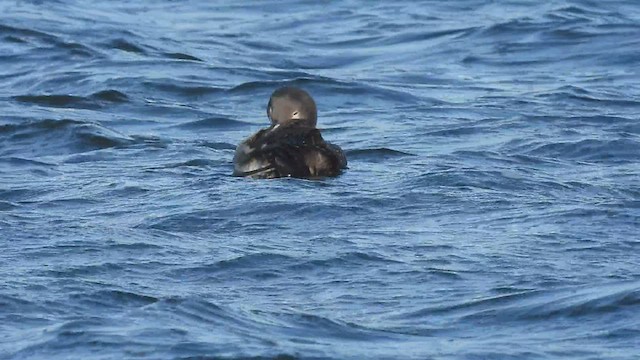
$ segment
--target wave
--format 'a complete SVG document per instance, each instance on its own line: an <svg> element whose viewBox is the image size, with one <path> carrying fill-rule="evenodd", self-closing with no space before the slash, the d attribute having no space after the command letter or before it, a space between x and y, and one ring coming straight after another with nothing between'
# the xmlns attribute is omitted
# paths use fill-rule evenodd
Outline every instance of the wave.
<svg viewBox="0 0 640 360"><path fill-rule="evenodd" d="M155 79L146 81L143 84L152 91L160 91L168 94L186 97L199 97L224 92L223 88L206 85L200 83L180 82L173 79Z"/></svg>
<svg viewBox="0 0 640 360"><path fill-rule="evenodd" d="M184 267L172 270L165 275L173 278L196 282L209 281L222 278L229 279L254 279L263 281L286 277L296 274L310 273L332 269L336 271L343 271L344 269L380 266L389 266L403 263L376 252L347 252L326 258L308 259L303 259L284 254L260 252L243 255L196 266ZM442 272L433 268L434 274Z"/></svg>
<svg viewBox="0 0 640 360"><path fill-rule="evenodd" d="M640 155L640 141L632 139L614 139L610 140L594 139L585 139L577 141L554 142L545 144L532 145L534 148L525 152L526 155L540 157L569 160L577 160L593 162L621 163L624 162L636 162Z"/></svg>
<svg viewBox="0 0 640 360"><path fill-rule="evenodd" d="M125 103L129 101L128 97L122 92L115 90L102 90L87 96L61 95L22 95L14 96L13 99L19 102L29 104L48 107L65 108L90 109L94 110L99 109L111 104Z"/></svg>
<svg viewBox="0 0 640 360"><path fill-rule="evenodd" d="M57 50L61 50L71 56L89 58L101 56L99 52L91 47L80 43L65 40L55 35L42 31L0 24L0 34L4 39L14 43L28 45L37 47L44 51Z"/></svg>
<svg viewBox="0 0 640 360"><path fill-rule="evenodd" d="M141 55L146 55L147 51L143 47L133 43L133 42L121 38L119 39L115 39L106 44L105 46L112 49L116 49L124 51Z"/></svg>
<svg viewBox="0 0 640 360"><path fill-rule="evenodd" d="M454 137L459 137L481 133L486 133L488 130L486 126L462 126L458 127L450 128L440 130L436 130L430 131L425 133L426 136L431 136Z"/></svg>
<svg viewBox="0 0 640 360"><path fill-rule="evenodd" d="M255 126L255 124L238 120L231 119L226 117L211 117L207 118L179 124L174 126L178 128L199 131L211 129L227 129L244 128L252 126ZM235 145L233 148L235 149Z"/></svg>
<svg viewBox="0 0 640 360"><path fill-rule="evenodd" d="M159 299L155 297L130 291L116 290L101 290L89 293L77 293L70 296L70 301L94 308L128 308L142 307L157 302Z"/></svg>
<svg viewBox="0 0 640 360"><path fill-rule="evenodd" d="M401 261L395 260L375 252L347 252L334 257L322 259L317 259L300 262L287 266L287 269L297 273L304 271L316 271L322 269L332 268L337 269L343 269L355 267L380 266L380 265L387 266L394 264L402 264Z"/></svg>
<svg viewBox="0 0 640 360"><path fill-rule="evenodd" d="M399 318L414 321L427 317L450 317L461 320L481 321L495 323L504 323L518 321L543 321L553 318L584 318L640 308L640 286L637 282L616 284L552 290L540 290L526 291L440 306L430 307L400 315Z"/></svg>
<svg viewBox="0 0 640 360"><path fill-rule="evenodd" d="M222 142L215 142L203 141L198 144L202 146L215 150L234 150L236 149L236 145L230 143Z"/></svg>
<svg viewBox="0 0 640 360"><path fill-rule="evenodd" d="M203 62L203 60L197 57L188 54L176 52L172 53L164 53L163 55L168 58L178 60L192 61L199 62Z"/></svg>
<svg viewBox="0 0 640 360"><path fill-rule="evenodd" d="M58 165L54 163L40 161L13 156L7 156L9 157L0 158L0 173L7 175L11 174L16 177L20 177L26 180L26 176L30 175L46 177L60 175L60 171L58 169ZM29 156L24 154L21 156ZM0 152L2 148L0 145Z"/></svg>
<svg viewBox="0 0 640 360"><path fill-rule="evenodd" d="M552 101L562 102L564 105L568 102L593 104L597 104L601 106L612 107L620 106L629 107L640 107L640 101L629 99L626 94L598 92L574 85L569 85L533 94L536 98L543 98Z"/></svg>
<svg viewBox="0 0 640 360"><path fill-rule="evenodd" d="M19 208L19 205L16 203L11 202L2 200L0 200L0 211L9 211L14 210Z"/></svg>
<svg viewBox="0 0 640 360"><path fill-rule="evenodd" d="M327 342L349 344L371 341L397 341L401 338L392 333L369 328L325 316L296 311L244 310L240 307L225 305L197 296L174 296L156 297L129 291L115 290L100 290L85 294L79 293L71 296L64 304L60 302L52 303L49 318L60 316L60 309L76 309L89 305L96 310L93 315L81 317L61 317L55 324L48 324L44 318L39 321L39 326L46 326L46 336L40 337L39 342L17 342L12 351L13 357L27 357L44 349L50 354L63 353L67 355L95 354L95 347L108 350L109 354L127 354L130 347L148 347L146 354L156 357L191 358L205 356L222 359L263 359L288 360L300 358L309 359L323 359L332 353L322 349ZM110 316L121 316L127 318L127 325L122 327L122 322L109 319L104 312L111 312ZM212 332L216 334L212 337L201 337ZM360 355L366 355L364 351L356 351Z"/></svg>
<svg viewBox="0 0 640 360"><path fill-rule="evenodd" d="M129 145L135 142L134 139L94 123L70 119L58 120L46 119L48 120L33 121L17 124L10 124L0 125L0 137L3 141L0 147L0 154L7 156L11 155L15 156L27 154L33 156L56 155L64 155ZM34 147L35 142L42 145Z"/></svg>
<svg viewBox="0 0 640 360"><path fill-rule="evenodd" d="M377 163L378 162L383 162L392 159L405 157L409 156L412 157L417 155L387 148L372 148L368 149L357 149L345 151L349 161L360 161Z"/></svg>
<svg viewBox="0 0 640 360"><path fill-rule="evenodd" d="M5 158L0 158L0 165L5 164L13 168L13 169L18 168L22 169L23 168L33 168L52 169L56 167L56 164L47 162L34 160L32 159L28 159L17 157L9 157Z"/></svg>
<svg viewBox="0 0 640 360"><path fill-rule="evenodd" d="M411 91L401 88L393 88L384 85L353 81L345 81L322 76L296 76L282 80L268 80L244 82L229 89L228 92L233 93L249 93L254 94L256 90L271 91L282 86L294 86L306 88L312 91L317 90L331 96L346 94L346 95L367 94L371 97L378 97L385 100L396 100L404 102L411 102L418 103L427 100L435 104L443 102L433 99L426 99L412 94ZM299 66L294 64L294 68Z"/></svg>

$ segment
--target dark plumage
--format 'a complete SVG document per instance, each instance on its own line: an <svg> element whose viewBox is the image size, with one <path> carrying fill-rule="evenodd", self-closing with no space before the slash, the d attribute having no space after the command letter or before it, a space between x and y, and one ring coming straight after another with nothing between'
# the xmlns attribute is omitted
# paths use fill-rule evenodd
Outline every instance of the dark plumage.
<svg viewBox="0 0 640 360"><path fill-rule="evenodd" d="M250 176L256 178L266 178L289 177L306 178L336 176L345 168L347 163L344 153L338 146L325 142L316 126L317 112L315 103L309 94L303 90L291 87L285 87L277 90L272 94L267 108L267 112L272 124L269 128L261 130L238 145L234 158L234 176Z"/></svg>

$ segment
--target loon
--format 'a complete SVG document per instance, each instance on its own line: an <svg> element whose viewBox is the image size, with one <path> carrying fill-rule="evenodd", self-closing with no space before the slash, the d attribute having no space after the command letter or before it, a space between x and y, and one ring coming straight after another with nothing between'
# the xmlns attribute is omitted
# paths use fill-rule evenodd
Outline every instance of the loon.
<svg viewBox="0 0 640 360"><path fill-rule="evenodd" d="M347 164L346 156L340 147L325 141L316 127L317 119L317 109L314 99L305 91L295 87L282 87L273 92L267 106L267 115L271 123L270 127L262 129L239 144L236 149L234 157L234 176L246 176L254 178L275 178L284 177L307 178L332 177L340 174Z"/></svg>

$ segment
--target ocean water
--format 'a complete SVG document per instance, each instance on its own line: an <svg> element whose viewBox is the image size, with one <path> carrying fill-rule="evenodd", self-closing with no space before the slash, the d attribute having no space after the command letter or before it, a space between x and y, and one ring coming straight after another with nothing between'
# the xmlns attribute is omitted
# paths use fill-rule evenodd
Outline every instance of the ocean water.
<svg viewBox="0 0 640 360"><path fill-rule="evenodd" d="M176 1L3 1L0 7L0 359L640 359L640 3L634 0L392 1ZM282 85L301 86L315 97L324 138L345 148L350 166L342 176L322 180L254 180L230 176L235 145L268 123L265 110L270 92Z"/></svg>

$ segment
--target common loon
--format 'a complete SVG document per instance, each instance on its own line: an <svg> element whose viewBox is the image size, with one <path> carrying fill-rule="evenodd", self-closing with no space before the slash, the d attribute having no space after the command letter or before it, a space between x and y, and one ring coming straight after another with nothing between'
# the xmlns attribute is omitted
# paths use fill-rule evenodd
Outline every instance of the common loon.
<svg viewBox="0 0 640 360"><path fill-rule="evenodd" d="M234 157L234 176L249 176L253 178L272 178L285 177L308 178L336 176L340 174L347 164L346 156L339 146L323 141L320 131L316 128L317 118L317 109L314 99L305 91L295 87L283 87L274 91L267 106L267 114L271 123L270 127L259 131L239 144L236 149Z"/></svg>

